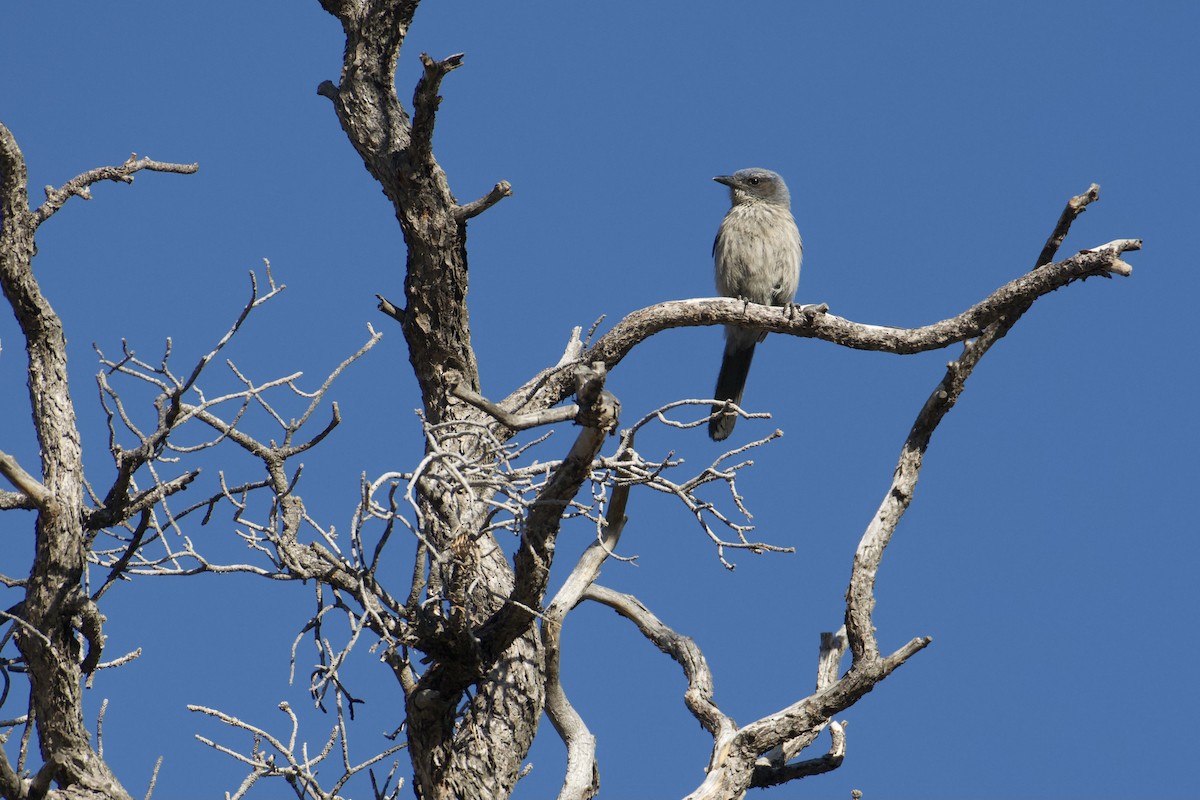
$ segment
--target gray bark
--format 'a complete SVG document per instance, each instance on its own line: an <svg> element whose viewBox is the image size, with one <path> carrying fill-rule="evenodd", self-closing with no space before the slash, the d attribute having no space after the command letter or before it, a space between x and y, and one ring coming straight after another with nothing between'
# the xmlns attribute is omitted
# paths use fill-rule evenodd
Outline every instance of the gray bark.
<svg viewBox="0 0 1200 800"><path fill-rule="evenodd" d="M43 767L30 783L19 780L3 753L2 791L11 798L46 792L54 781L63 789L55 797L129 797L108 767L92 748L82 714L81 662L75 631L89 601L82 592L86 534L83 517L83 475L79 434L68 384L66 344L61 321L41 291L32 271L35 231L42 218L28 208L27 176L23 155L10 131L0 124L0 284L21 329L26 344L28 388L36 435L41 451L41 480L36 482L35 557L25 587L25 597L13 613L22 620L15 641L27 665ZM99 659L100 638L90 641L94 658Z"/></svg>

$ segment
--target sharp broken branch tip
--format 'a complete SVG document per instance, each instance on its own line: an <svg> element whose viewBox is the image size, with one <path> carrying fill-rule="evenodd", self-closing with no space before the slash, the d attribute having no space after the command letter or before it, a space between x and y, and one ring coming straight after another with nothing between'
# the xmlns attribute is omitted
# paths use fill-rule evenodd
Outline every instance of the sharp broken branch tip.
<svg viewBox="0 0 1200 800"><path fill-rule="evenodd" d="M435 61L428 53L422 52L419 56L421 62L428 72L436 68L444 72L449 72L461 66L465 56L462 52L449 55L443 59Z"/></svg>

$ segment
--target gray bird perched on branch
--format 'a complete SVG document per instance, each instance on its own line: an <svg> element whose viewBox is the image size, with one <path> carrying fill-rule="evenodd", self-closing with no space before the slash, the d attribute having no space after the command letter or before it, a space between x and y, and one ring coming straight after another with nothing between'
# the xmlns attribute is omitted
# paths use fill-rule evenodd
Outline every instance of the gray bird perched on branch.
<svg viewBox="0 0 1200 800"><path fill-rule="evenodd" d="M775 172L759 168L748 168L727 176L716 176L714 180L730 187L732 205L720 225L713 247L716 287L720 295L760 304L791 307L797 290L802 256L802 241L790 210L790 195L782 178ZM725 331L726 344L714 394L709 434L714 441L722 441L730 435L737 419L736 412L725 410L724 401L741 404L745 384L756 345L766 337L766 330L726 325Z"/></svg>

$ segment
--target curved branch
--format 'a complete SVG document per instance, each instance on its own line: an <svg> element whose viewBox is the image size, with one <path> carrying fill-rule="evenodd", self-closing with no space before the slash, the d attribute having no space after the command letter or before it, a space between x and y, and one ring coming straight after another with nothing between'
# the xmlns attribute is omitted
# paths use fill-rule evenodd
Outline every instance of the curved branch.
<svg viewBox="0 0 1200 800"><path fill-rule="evenodd" d="M1036 269L996 289L989 296L955 316L919 328L900 328L859 323L820 311L820 307L804 307L796 313L777 307L749 304L736 299L701 299L669 301L630 313L580 356L583 361L604 363L610 370L630 353L634 347L653 335L670 328L719 325L742 325L793 336L819 339L850 348L904 355L938 349L979 335L992 323L1025 308L1039 298L1072 282L1094 276L1129 275L1129 266L1119 258L1123 252L1140 248L1140 239L1119 240ZM561 372L547 379L532 404L535 409L556 404L570 393L569 375ZM514 392L502 404L506 406L528 395L538 377Z"/></svg>
<svg viewBox="0 0 1200 800"><path fill-rule="evenodd" d="M854 663L875 661L879 656L872 615L875 603L874 586L885 548L912 500L925 453L933 433L964 390L966 381L980 360L1015 324L1041 294L1016 293L1006 306L1006 313L993 320L975 341L966 343L959 358L949 363L945 374L918 414L903 446L891 484L862 538L855 554L846 607L846 630ZM1103 266L1103 275L1111 271L1126 275L1128 266L1119 257L1124 251L1140 249L1140 240L1118 240L1098 248L1086 251L1056 264L1039 265L1020 281L1032 283L1034 278L1048 278L1041 285L1054 285L1064 272L1064 264ZM1098 188L1094 184L1087 192L1070 199L1039 259L1052 258L1073 220L1098 196Z"/></svg>
<svg viewBox="0 0 1200 800"><path fill-rule="evenodd" d="M756 765L751 778L751 787L762 788L778 785L797 779L825 773L840 767L844 759L846 747L846 738L842 725L835 721L831 721L829 727L831 734L831 743L829 751L822 756L792 764L770 765Z"/></svg>
<svg viewBox="0 0 1200 800"><path fill-rule="evenodd" d="M786 708L748 724L731 735L716 740L707 776L700 786L688 796L688 800L718 800L742 796L754 782L756 775L768 785L812 774L809 767L772 765L759 759L760 755L800 737L810 743L834 715L852 706L913 655L929 644L929 638L912 640L887 658L857 664L832 685L794 703ZM831 770L837 764L825 762Z"/></svg>
<svg viewBox="0 0 1200 800"><path fill-rule="evenodd" d="M512 195L512 187L508 181L499 181L488 194L474 201L456 207L453 212L455 218L459 221L465 221L478 215L490 208L501 200Z"/></svg>
<svg viewBox="0 0 1200 800"><path fill-rule="evenodd" d="M646 638L680 665L688 681L688 687L684 695L685 704L701 725L719 741L728 740L737 729L732 719L723 713L713 700L714 691L712 673L703 654L693 640L674 631L660 620L635 597L593 583L583 593L583 598L606 605L635 624Z"/></svg>

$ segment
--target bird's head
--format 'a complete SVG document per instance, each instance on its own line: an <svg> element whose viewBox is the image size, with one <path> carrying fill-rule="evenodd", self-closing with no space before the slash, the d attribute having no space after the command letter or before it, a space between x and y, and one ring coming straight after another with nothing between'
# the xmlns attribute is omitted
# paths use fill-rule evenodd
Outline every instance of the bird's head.
<svg viewBox="0 0 1200 800"><path fill-rule="evenodd" d="M748 168L739 170L731 175L713 177L713 180L730 187L732 203L736 205L748 202L764 202L786 206L790 205L790 196L783 178L773 171L761 168Z"/></svg>

